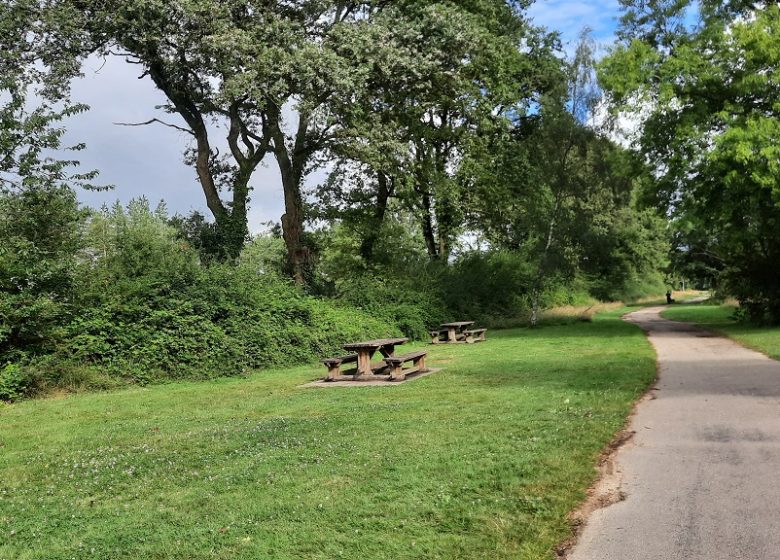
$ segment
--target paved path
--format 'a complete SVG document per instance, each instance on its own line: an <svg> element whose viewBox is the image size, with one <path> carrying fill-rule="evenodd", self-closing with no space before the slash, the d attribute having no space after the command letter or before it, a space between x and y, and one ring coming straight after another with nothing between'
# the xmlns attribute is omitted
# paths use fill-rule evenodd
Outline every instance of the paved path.
<svg viewBox="0 0 780 560"><path fill-rule="evenodd" d="M618 452L615 459L625 500L593 513L568 560L761 560L780 559L780 363L722 337L713 337L688 325L661 319L661 307L634 312L627 318L645 328L659 356L660 380L652 400L641 403L630 427L637 432L633 440Z"/></svg>

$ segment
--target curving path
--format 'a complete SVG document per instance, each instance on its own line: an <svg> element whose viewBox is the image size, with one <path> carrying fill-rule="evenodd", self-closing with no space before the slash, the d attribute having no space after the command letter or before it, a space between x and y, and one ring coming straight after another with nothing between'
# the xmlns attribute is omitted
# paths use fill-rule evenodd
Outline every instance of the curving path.
<svg viewBox="0 0 780 560"><path fill-rule="evenodd" d="M635 312L625 318L644 328L658 354L660 378L652 398L640 404L630 426L636 436L614 456L625 500L593 512L568 560L699 560L780 559L780 363L722 337L717 337L689 325L660 318L661 306Z"/></svg>

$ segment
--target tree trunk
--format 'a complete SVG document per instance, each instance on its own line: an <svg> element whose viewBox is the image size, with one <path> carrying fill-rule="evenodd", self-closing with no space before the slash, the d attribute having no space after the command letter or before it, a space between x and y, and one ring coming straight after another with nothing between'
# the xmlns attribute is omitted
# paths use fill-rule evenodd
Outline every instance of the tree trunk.
<svg viewBox="0 0 780 560"><path fill-rule="evenodd" d="M531 294L531 314L529 322L531 327L536 327L538 323L538 318L543 281L546 274L548 256L553 243L558 212L560 208L562 194L560 190L556 194L555 202L547 233L545 245L539 263L539 267Z"/></svg>
<svg viewBox="0 0 780 560"><path fill-rule="evenodd" d="M312 270L311 249L305 244L304 231L305 214L301 187L311 148L307 143L309 114L300 113L298 127L292 148L287 146L285 134L282 130L282 119L280 111L276 110L268 114L267 126L269 135L273 140L273 150L281 175L285 204L285 212L281 219L282 232L287 252L288 269L296 284L305 285Z"/></svg>
<svg viewBox="0 0 780 560"><path fill-rule="evenodd" d="M438 247L435 234L432 217L430 196L425 192L422 196L423 207L422 226L422 231L428 254L431 260L436 260L439 258Z"/></svg>
<svg viewBox="0 0 780 560"><path fill-rule="evenodd" d="M377 176L377 200L368 230L361 243L360 250L361 256L366 263L372 262L376 242L379 238L384 221L388 205L389 199L393 191L392 179L388 178L384 173L379 172Z"/></svg>
<svg viewBox="0 0 780 560"><path fill-rule="evenodd" d="M282 172L282 179L285 203L285 212L281 218L282 233L287 252L289 270L296 284L304 285L311 271L311 253L304 241L304 215L300 184L295 178Z"/></svg>
<svg viewBox="0 0 780 560"><path fill-rule="evenodd" d="M239 173L233 183L233 196L230 210L223 212L220 217L215 215L216 227L225 256L230 261L238 259L243 249L249 234L247 219L247 201L249 193L248 183L252 171L247 170Z"/></svg>
<svg viewBox="0 0 780 560"><path fill-rule="evenodd" d="M248 235L247 214L248 185L251 174L261 160L265 152L259 149L255 157L245 158L234 152L239 169L237 176L233 183L233 192L232 203L229 209L222 201L211 167L212 150L210 144L208 130L202 113L198 106L188 94L172 77L156 53L145 53L151 60L149 66L149 74L155 84L169 99L178 113L187 123L196 142L195 169L209 209L213 215L222 251L220 258L231 260L238 258L243 248ZM128 47L142 53L144 48L131 42Z"/></svg>
<svg viewBox="0 0 780 560"><path fill-rule="evenodd" d="M538 322L538 318L540 302L540 294L538 288L533 288L531 295L531 313L529 322L532 328L537 326Z"/></svg>

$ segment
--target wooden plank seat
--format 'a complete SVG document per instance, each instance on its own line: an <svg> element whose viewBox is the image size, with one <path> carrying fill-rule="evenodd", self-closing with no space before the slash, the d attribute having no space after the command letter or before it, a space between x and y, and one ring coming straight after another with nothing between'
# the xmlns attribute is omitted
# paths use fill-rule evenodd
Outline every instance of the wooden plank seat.
<svg viewBox="0 0 780 560"><path fill-rule="evenodd" d="M465 330L464 333L466 337L466 342L471 343L477 342L486 341L485 334L488 329L484 328L477 329Z"/></svg>
<svg viewBox="0 0 780 560"><path fill-rule="evenodd" d="M321 361L328 369L326 380L333 381L337 379L341 374L340 368L342 364L347 363L357 362L358 358L358 353L351 353L343 356L325 359Z"/></svg>
<svg viewBox="0 0 780 560"><path fill-rule="evenodd" d="M427 351L415 351L403 355L387 357L384 360L390 370L390 381L401 381L405 379L406 375L413 373L426 371L425 363L425 359L427 355ZM402 365L407 362L413 362L412 367L404 370Z"/></svg>

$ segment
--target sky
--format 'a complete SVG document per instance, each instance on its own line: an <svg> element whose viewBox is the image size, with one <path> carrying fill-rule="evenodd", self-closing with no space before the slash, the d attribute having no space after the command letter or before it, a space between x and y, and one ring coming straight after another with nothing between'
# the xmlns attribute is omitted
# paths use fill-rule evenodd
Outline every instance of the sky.
<svg viewBox="0 0 780 560"><path fill-rule="evenodd" d="M184 214L197 210L210 217L205 205L204 197L192 168L184 164L182 153L189 143L189 135L160 125L137 127L120 126L114 123L145 122L156 116L174 124L184 124L174 115L165 115L156 107L164 103L165 99L148 78L139 79L140 68L115 57L105 60L93 58L86 62L83 77L73 85L74 98L92 108L68 122L66 142L74 143L85 142L88 147L77 156L85 170L97 169L101 172L97 183L114 185L113 189L106 192L80 191L79 196L82 202L94 207L119 201L125 203L134 197L145 196L154 204L164 199L170 212ZM618 0L538 0L529 11L535 24L559 31L567 51L571 51L583 27L590 27L594 40L605 45L612 43L619 13ZM278 222L284 210L280 177L271 156L256 170L251 183L253 189L248 219L251 231L262 231L266 222ZM323 173L311 175L309 182L315 184L323 179Z"/></svg>

